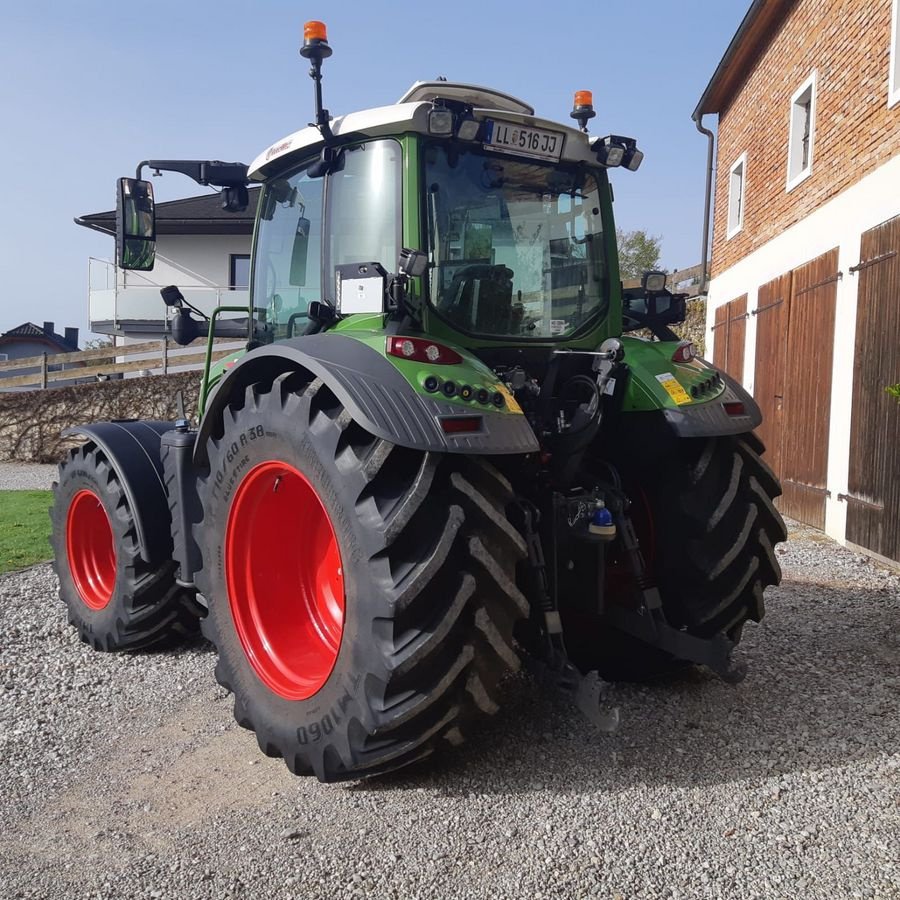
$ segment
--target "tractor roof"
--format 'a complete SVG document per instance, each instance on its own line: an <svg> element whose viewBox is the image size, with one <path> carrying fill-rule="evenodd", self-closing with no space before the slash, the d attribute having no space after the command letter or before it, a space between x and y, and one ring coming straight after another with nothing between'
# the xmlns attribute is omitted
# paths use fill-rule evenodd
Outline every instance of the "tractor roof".
<svg viewBox="0 0 900 900"><path fill-rule="evenodd" d="M330 123L333 134L338 137L357 136L364 138L413 132L428 134L428 112L433 108L432 101L438 99L461 101L471 105L476 118L489 118L493 115L507 121L551 130L565 135L562 157L566 161L597 162L596 157L590 150L587 136L576 128L554 121L534 117L532 106L505 93L475 85L435 81L431 82L416 82L403 96L397 104L360 111L336 117ZM323 145L322 135L315 126L307 126L272 144L249 165L249 177L260 182L274 171L282 171L287 164L298 162L312 150Z"/></svg>

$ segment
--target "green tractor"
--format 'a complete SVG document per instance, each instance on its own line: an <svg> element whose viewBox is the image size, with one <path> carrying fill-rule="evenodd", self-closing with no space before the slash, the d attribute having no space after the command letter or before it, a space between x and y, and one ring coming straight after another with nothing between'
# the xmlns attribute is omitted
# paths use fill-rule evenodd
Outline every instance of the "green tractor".
<svg viewBox="0 0 900 900"><path fill-rule="evenodd" d="M152 269L155 249L153 197L142 168L180 172L221 189L226 208L246 208L248 183L262 184L254 239L250 309L221 308L199 321L176 287L163 289L176 342L240 333L247 349L205 370L197 429L186 420L94 423L72 430L85 439L61 466L52 515L56 568L70 621L96 650L161 646L201 629L218 651L217 680L234 694L234 714L269 756L282 757L292 772L334 782L393 770L463 741L503 700L497 686L527 656L564 688L601 728L616 724L602 694L608 679L654 677L680 665L702 664L732 682L744 673L732 654L746 620L761 620L764 589L781 578L773 547L787 535L772 500L781 492L753 432L762 416L742 386L704 361L668 327L684 319L685 297L668 292L664 273L647 273L638 289L623 290L619 275L609 168L638 169L643 154L629 137L590 137L591 95L577 93L572 127L538 118L528 104L498 91L440 80L415 84L397 104L334 118L322 106L321 66L331 52L322 23L307 23L302 51L315 84L316 122L269 147L251 164L151 159L118 185L117 256L121 268Z"/></svg>

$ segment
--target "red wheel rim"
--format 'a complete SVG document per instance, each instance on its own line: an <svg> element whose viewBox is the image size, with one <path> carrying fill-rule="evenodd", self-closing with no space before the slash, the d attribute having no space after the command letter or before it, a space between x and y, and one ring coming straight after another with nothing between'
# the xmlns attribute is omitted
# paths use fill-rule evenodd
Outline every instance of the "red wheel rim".
<svg viewBox="0 0 900 900"><path fill-rule="evenodd" d="M328 679L338 656L343 630L345 602L341 556L331 520L319 497L303 474L287 463L271 461L253 467L240 485L230 507L225 536L225 574L231 614L244 651L257 676L276 694L288 700L304 700L315 694Z"/></svg>
<svg viewBox="0 0 900 900"><path fill-rule="evenodd" d="M87 489L76 492L68 509L66 528L66 546L69 568L76 589L82 601L91 609L98 610L105 608L112 598L116 579L116 556L112 529L109 517L99 497Z"/></svg>

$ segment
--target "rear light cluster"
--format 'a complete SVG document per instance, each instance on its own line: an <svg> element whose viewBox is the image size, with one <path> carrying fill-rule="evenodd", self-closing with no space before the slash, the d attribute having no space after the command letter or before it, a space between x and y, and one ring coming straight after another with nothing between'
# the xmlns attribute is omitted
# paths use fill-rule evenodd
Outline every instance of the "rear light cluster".
<svg viewBox="0 0 900 900"><path fill-rule="evenodd" d="M715 372L713 375L698 384L693 385L690 390L691 396L695 399L713 390L717 389L723 385L723 380L719 372Z"/></svg>
<svg viewBox="0 0 900 900"><path fill-rule="evenodd" d="M386 353L397 358L434 365L455 365L463 362L463 357L456 351L440 343L422 338L405 336L387 336L386 341ZM492 392L482 387L474 387L467 384L458 384L451 379L443 379L433 374L428 374L422 381L423 388L430 393L440 393L449 398L457 397L467 402L473 401L485 406L491 405L499 409L504 407L506 402L503 394L498 391Z"/></svg>
<svg viewBox="0 0 900 900"><path fill-rule="evenodd" d="M693 360L697 355L695 345L690 341L682 341L675 350L672 357L673 362L687 363Z"/></svg>
<svg viewBox="0 0 900 900"><path fill-rule="evenodd" d="M397 358L438 365L448 365L459 364L463 362L462 356L456 351L436 342L420 338L399 336L388 336L386 340L386 353Z"/></svg>
<svg viewBox="0 0 900 900"><path fill-rule="evenodd" d="M458 385L454 380L443 380L430 373L422 382L424 389L430 393L441 393L448 398L457 397L465 401L474 401L485 406L492 405L498 409L505 406L505 399L501 391L491 392L482 387L473 387L467 384Z"/></svg>

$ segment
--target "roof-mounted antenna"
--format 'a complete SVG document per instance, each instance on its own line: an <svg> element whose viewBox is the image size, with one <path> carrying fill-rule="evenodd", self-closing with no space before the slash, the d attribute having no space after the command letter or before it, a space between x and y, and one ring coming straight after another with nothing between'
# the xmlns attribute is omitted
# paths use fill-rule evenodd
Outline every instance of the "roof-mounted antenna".
<svg viewBox="0 0 900 900"><path fill-rule="evenodd" d="M330 126L331 117L327 109L323 108L321 81L321 67L323 59L330 57L333 52L327 41L327 31L326 26L323 22L312 20L304 24L304 41L299 53L311 62L310 76L315 82L315 98L316 116L315 123L326 142L330 141L333 136Z"/></svg>

